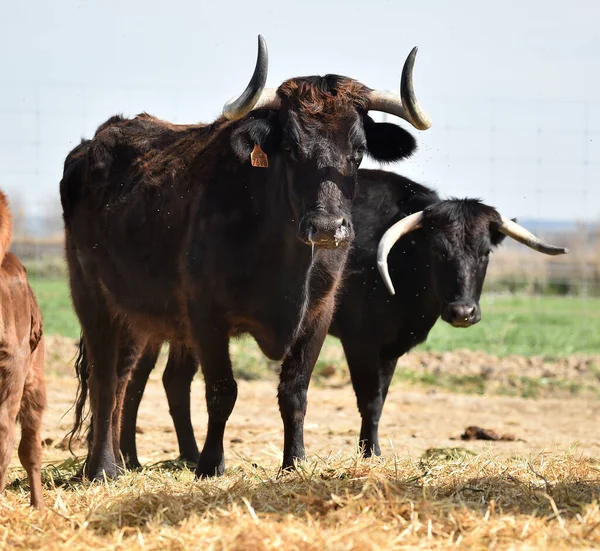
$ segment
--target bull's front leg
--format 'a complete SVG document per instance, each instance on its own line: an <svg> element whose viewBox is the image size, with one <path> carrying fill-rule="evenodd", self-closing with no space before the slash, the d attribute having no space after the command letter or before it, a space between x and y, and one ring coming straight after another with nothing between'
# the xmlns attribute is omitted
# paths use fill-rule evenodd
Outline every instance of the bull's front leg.
<svg viewBox="0 0 600 551"><path fill-rule="evenodd" d="M323 344L330 324L333 310L333 296L330 303L301 335L294 344L283 362L278 390L278 401L284 427L284 449L282 470L294 468L294 461L305 459L305 451L303 430L307 404L307 394L311 375Z"/></svg>

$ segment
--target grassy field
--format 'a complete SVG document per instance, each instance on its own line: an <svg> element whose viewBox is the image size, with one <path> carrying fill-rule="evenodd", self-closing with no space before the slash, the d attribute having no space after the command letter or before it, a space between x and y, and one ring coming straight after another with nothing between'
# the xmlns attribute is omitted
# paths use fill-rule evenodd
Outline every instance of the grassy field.
<svg viewBox="0 0 600 551"><path fill-rule="evenodd" d="M486 351L497 356L515 354L527 356L534 355L565 356L575 353L596 354L600 353L600 299L550 296L545 297L520 296L484 296L481 302L482 312L482 321L477 325L466 330L456 329L445 323L439 321L433 329L427 341L419 349L441 351L463 348Z"/></svg>
<svg viewBox="0 0 600 551"><path fill-rule="evenodd" d="M56 334L73 338L78 338L80 330L79 322L73 310L68 286L68 282L64 279L40 279L30 278L30 283L33 289L43 314L44 320L44 329L46 334L52 335Z"/></svg>
<svg viewBox="0 0 600 551"><path fill-rule="evenodd" d="M499 356L514 354L529 356L533 355L566 356L575 353L600 354L600 299L551 297L501 296L484 296L482 303L483 319L478 325L468 329L456 329L442 322L438 322L430 334L428 341L418 348L423 350L442 351L464 348L484 351ZM47 334L56 334L76 338L79 334L79 325L71 306L67 283L61 279L49 280L32 278L32 284L42 309ZM338 341L330 338L331 343Z"/></svg>

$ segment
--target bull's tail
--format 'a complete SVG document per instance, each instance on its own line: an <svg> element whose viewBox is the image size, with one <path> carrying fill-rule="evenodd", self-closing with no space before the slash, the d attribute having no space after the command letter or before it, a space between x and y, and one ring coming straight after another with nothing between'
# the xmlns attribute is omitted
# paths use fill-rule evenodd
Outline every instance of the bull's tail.
<svg viewBox="0 0 600 551"><path fill-rule="evenodd" d="M12 237L12 216L8 205L8 201L5 195L0 190L0 264L1 264L10 245Z"/></svg>
<svg viewBox="0 0 600 551"><path fill-rule="evenodd" d="M86 412L86 405L88 393L88 381L89 367L87 353L84 339L82 336L79 342L78 353L75 364L76 375L78 379L78 387L75 404L75 417L73 427L69 434L69 449L72 454L72 444L74 439L80 436L83 424L88 416L89 412Z"/></svg>

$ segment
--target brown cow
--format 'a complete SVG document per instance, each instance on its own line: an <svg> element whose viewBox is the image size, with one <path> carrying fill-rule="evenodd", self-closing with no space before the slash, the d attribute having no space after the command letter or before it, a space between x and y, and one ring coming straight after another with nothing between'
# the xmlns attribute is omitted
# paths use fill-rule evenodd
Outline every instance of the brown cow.
<svg viewBox="0 0 600 551"><path fill-rule="evenodd" d="M74 433L80 428L88 387L93 424L85 475L95 479L117 476L121 463L119 455L121 411L130 374L145 346L156 347L166 340L193 350L203 370L208 416L207 437L196 468L197 477L221 475L225 469L223 438L226 424L238 397L229 351L230 338L250 333L268 358L282 362L278 398L284 429L283 468L288 469L305 457L303 428L310 377L334 311L335 297L354 233L350 211L363 156L385 163L408 157L416 147L414 136L396 124L374 122L368 112L381 111L404 118L416 128L427 129L431 123L419 107L411 81L416 49L411 52L404 66L399 96L374 90L350 78L337 75L301 77L287 80L276 89L266 89L267 51L261 36L254 75L241 97L224 105L223 116L208 124L175 125L144 114L129 120L116 115L100 126L92 140L85 140L67 156L60 188L66 234L66 251L73 302L82 327L83 337L76 366L81 391L77 400Z"/></svg>
<svg viewBox="0 0 600 551"><path fill-rule="evenodd" d="M46 405L46 395L43 371L44 361L44 342L42 336L42 316L33 293L27 281L26 270L18 259L7 251L11 240L12 220L5 195L0 191L0 493L4 492L8 465L11 457L15 438L16 422L20 421L22 433L18 451L20 460L27 473L31 492L31 505L40 509L44 508L41 485L41 428L43 411Z"/></svg>

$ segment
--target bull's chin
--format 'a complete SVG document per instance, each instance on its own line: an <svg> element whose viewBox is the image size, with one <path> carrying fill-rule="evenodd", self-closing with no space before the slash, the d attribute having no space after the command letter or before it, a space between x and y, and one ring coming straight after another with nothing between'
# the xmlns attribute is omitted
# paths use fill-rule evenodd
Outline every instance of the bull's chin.
<svg viewBox="0 0 600 551"><path fill-rule="evenodd" d="M470 320L460 319L456 319L451 321L445 320L443 321L445 321L455 328L467 328L471 327L479 322L479 320L469 321Z"/></svg>
<svg viewBox="0 0 600 551"><path fill-rule="evenodd" d="M348 240L319 240L315 241L300 237L299 236L300 241L305 244L312 247L320 249L334 249L343 247L348 245Z"/></svg>
<svg viewBox="0 0 600 551"><path fill-rule="evenodd" d="M451 325L455 328L468 328L475 324L467 321L455 320L457 321L451 322Z"/></svg>

